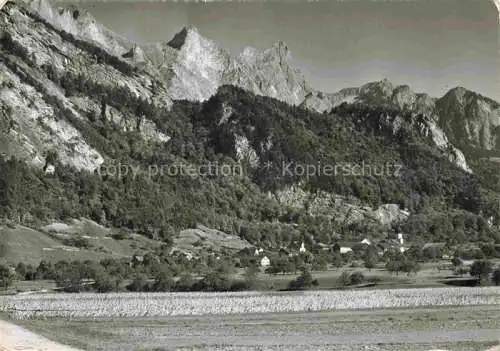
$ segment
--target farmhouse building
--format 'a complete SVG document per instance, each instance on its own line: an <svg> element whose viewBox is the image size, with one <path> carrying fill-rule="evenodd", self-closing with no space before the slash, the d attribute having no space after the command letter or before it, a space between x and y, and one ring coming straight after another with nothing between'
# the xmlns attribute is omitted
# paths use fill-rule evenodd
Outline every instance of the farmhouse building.
<svg viewBox="0 0 500 351"><path fill-rule="evenodd" d="M261 259L260 264L260 266L263 267L269 267L270 265L270 259L266 256L265 256Z"/></svg>
<svg viewBox="0 0 500 351"><path fill-rule="evenodd" d="M340 252L341 254L345 254L353 251L352 248L348 247L340 247Z"/></svg>
<svg viewBox="0 0 500 351"><path fill-rule="evenodd" d="M371 245L373 243L367 238L364 239L359 243L367 245Z"/></svg>

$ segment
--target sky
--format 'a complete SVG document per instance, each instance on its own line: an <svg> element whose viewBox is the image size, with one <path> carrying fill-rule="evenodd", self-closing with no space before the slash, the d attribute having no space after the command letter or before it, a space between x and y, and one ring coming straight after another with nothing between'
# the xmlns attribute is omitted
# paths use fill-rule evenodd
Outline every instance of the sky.
<svg viewBox="0 0 500 351"><path fill-rule="evenodd" d="M462 86L500 101L500 42L499 15L492 0L352 0L342 1L268 0L268 1L196 3L192 2L118 2L79 3L110 29L139 43L169 41L184 25L195 25L203 35L236 54L248 45L264 50L280 39L287 43L292 55L292 65L300 69L315 88L325 92L333 92L345 87L358 86L368 82L387 78L395 84L408 84L413 90L439 97L454 86Z"/></svg>

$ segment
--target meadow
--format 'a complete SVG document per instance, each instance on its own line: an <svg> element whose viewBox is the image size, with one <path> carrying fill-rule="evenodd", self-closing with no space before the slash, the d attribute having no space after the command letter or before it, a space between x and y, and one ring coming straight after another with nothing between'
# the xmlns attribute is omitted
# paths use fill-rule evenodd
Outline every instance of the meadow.
<svg viewBox="0 0 500 351"><path fill-rule="evenodd" d="M51 318L98 318L121 317L152 317L262 313L312 312L346 310L364 310L394 308L412 308L450 306L500 305L500 289L495 287L462 288L393 289L382 290L278 292L263 293L257 292L213 293L121 293L99 294L90 293L72 294L40 294L9 296L0 297L0 308L14 319Z"/></svg>
<svg viewBox="0 0 500 351"><path fill-rule="evenodd" d="M258 313L194 316L111 318L59 318L50 320L36 319L15 321L31 330L51 339L84 350L139 350L143 351L182 350L293 350L334 350L357 351L361 350L384 351L426 351L435 349L459 351L482 351L498 344L500 333L500 310L497 305L398 309L352 310L321 312L271 313Z"/></svg>
<svg viewBox="0 0 500 351"><path fill-rule="evenodd" d="M0 297L0 312L9 320L53 340L85 350L338 350L410 350L449 349L461 351L483 350L500 342L500 287L475 287L471 288L440 288L281 292L191 293L31 294Z"/></svg>

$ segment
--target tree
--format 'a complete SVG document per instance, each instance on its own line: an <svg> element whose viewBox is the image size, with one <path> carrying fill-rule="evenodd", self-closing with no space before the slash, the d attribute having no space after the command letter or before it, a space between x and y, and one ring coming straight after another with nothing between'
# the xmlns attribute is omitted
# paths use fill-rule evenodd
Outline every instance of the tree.
<svg viewBox="0 0 500 351"><path fill-rule="evenodd" d="M409 275L412 273L417 274L417 273L420 269L420 268L419 264L415 261L407 259L402 262L401 270Z"/></svg>
<svg viewBox="0 0 500 351"><path fill-rule="evenodd" d="M387 270L392 273L396 273L397 276L401 270L402 272L402 262L398 259L392 259L387 262L386 267Z"/></svg>
<svg viewBox="0 0 500 351"><path fill-rule="evenodd" d="M451 261L453 266L456 267L460 266L461 265L461 261L459 257L456 256L455 255Z"/></svg>
<svg viewBox="0 0 500 351"><path fill-rule="evenodd" d="M470 269L470 275L476 278L481 284L484 284L488 281L489 277L490 272L491 274L492 269L492 265L490 261L486 260L475 260Z"/></svg>
<svg viewBox="0 0 500 351"><path fill-rule="evenodd" d="M0 289L6 289L13 284L14 276L9 268L3 265L0 265Z"/></svg>
<svg viewBox="0 0 500 351"><path fill-rule="evenodd" d="M333 267L339 268L343 266L344 264L344 262L341 254L339 253L341 252L336 252L332 253L330 261Z"/></svg>
<svg viewBox="0 0 500 351"><path fill-rule="evenodd" d="M496 254L496 249L494 244L490 243L486 243L486 244L481 245L480 249L485 256L487 258L491 258L495 256Z"/></svg>
<svg viewBox="0 0 500 351"><path fill-rule="evenodd" d="M36 270L36 279L53 279L55 274L54 275L54 271L52 263L44 260L42 260Z"/></svg>
<svg viewBox="0 0 500 351"><path fill-rule="evenodd" d="M116 291L118 287L117 279L113 280L109 274L108 274L103 270L101 271L96 273L94 277L94 288L97 292L102 293L110 292L112 291Z"/></svg>
<svg viewBox="0 0 500 351"><path fill-rule="evenodd" d="M129 285L126 286L127 290L135 292L145 291L149 291L149 286L148 282L146 278L143 274L137 274Z"/></svg>
<svg viewBox="0 0 500 351"><path fill-rule="evenodd" d="M338 285L345 287L351 285L351 276L348 272L344 271L339 277L337 280Z"/></svg>
<svg viewBox="0 0 500 351"><path fill-rule="evenodd" d="M206 291L229 291L231 287L231 283L227 275L220 272L209 272L199 283L199 290Z"/></svg>
<svg viewBox="0 0 500 351"><path fill-rule="evenodd" d="M5 241L6 241L4 236L2 235L0 235L0 257L5 257L7 254L7 245ZM0 204L1 206L2 198L1 200L2 195L0 191Z"/></svg>
<svg viewBox="0 0 500 351"><path fill-rule="evenodd" d="M191 291L192 288L195 283L195 281L192 276L188 273L184 273L184 275L183 273L177 282L176 281L175 290L178 291L184 292L187 291Z"/></svg>
<svg viewBox="0 0 500 351"><path fill-rule="evenodd" d="M365 279L364 275L360 272L353 272L350 277L350 283L353 285L357 285L363 283Z"/></svg>
<svg viewBox="0 0 500 351"><path fill-rule="evenodd" d="M284 274L287 272L288 264L289 260L288 257L280 256L275 262L274 261L272 266L275 267L277 272Z"/></svg>
<svg viewBox="0 0 500 351"><path fill-rule="evenodd" d="M405 252L405 256L410 259L416 261L421 260L423 255L422 246L415 244L414 244L406 251Z"/></svg>
<svg viewBox="0 0 500 351"><path fill-rule="evenodd" d="M301 274L300 276L299 276L294 280L290 282L288 288L292 290L305 290L309 289L313 286L317 286L318 284L317 280L313 278L309 270L305 269L304 269Z"/></svg>
<svg viewBox="0 0 500 351"><path fill-rule="evenodd" d="M322 255L318 255L315 257L314 258L312 266L313 270L320 271L325 271L327 268L328 262L326 258Z"/></svg>
<svg viewBox="0 0 500 351"><path fill-rule="evenodd" d="M155 281L153 286L153 290L157 292L166 292L172 290L175 284L174 280L171 274L168 270L164 269L161 270L161 271L157 273L155 277Z"/></svg>
<svg viewBox="0 0 500 351"><path fill-rule="evenodd" d="M25 280L26 275L27 273L27 269L26 265L22 262L20 262L16 267L16 272L19 277L20 280Z"/></svg>
<svg viewBox="0 0 500 351"><path fill-rule="evenodd" d="M376 267L377 259L378 261L378 256L375 248L372 248L370 245L365 251L363 257L363 261L365 268L369 269L370 270Z"/></svg>
<svg viewBox="0 0 500 351"><path fill-rule="evenodd" d="M256 286L255 285L257 280L257 277L259 270L258 268L254 266L250 266L245 269L245 272L244 276L245 282L249 289L251 289Z"/></svg>
<svg viewBox="0 0 500 351"><path fill-rule="evenodd" d="M439 247L431 246L432 247L427 247L427 248L423 250L423 257L429 260L434 261L435 261L441 258L442 257L441 250Z"/></svg>
<svg viewBox="0 0 500 351"><path fill-rule="evenodd" d="M492 278L493 283L497 286L500 285L500 266L493 271Z"/></svg>
<svg viewBox="0 0 500 351"><path fill-rule="evenodd" d="M84 288L82 281L83 278L89 278L88 276L86 277L82 274L82 267L79 262L74 262L70 264L65 262L64 266L61 265L57 268L55 280L58 287L62 288L66 292L70 292L74 293L82 291Z"/></svg>

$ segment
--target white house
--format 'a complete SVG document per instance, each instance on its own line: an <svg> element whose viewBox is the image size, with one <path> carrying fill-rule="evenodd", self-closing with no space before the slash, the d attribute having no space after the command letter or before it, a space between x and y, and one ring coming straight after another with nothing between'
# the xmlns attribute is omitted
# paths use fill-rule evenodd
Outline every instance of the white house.
<svg viewBox="0 0 500 351"><path fill-rule="evenodd" d="M360 243L362 244L371 245L371 241L367 238L363 239Z"/></svg>
<svg viewBox="0 0 500 351"><path fill-rule="evenodd" d="M299 253L305 253L306 251L305 246L303 241L299 250Z"/></svg>
<svg viewBox="0 0 500 351"><path fill-rule="evenodd" d="M270 259L266 256L265 256L261 259L260 264L261 267L266 267L270 266Z"/></svg>
<svg viewBox="0 0 500 351"><path fill-rule="evenodd" d="M352 249L349 247L340 247L340 252L341 254L345 254L349 252L352 252Z"/></svg>
<svg viewBox="0 0 500 351"><path fill-rule="evenodd" d="M460 264L467 267L473 266L471 265L476 261L472 260L464 260L460 259Z"/></svg>

